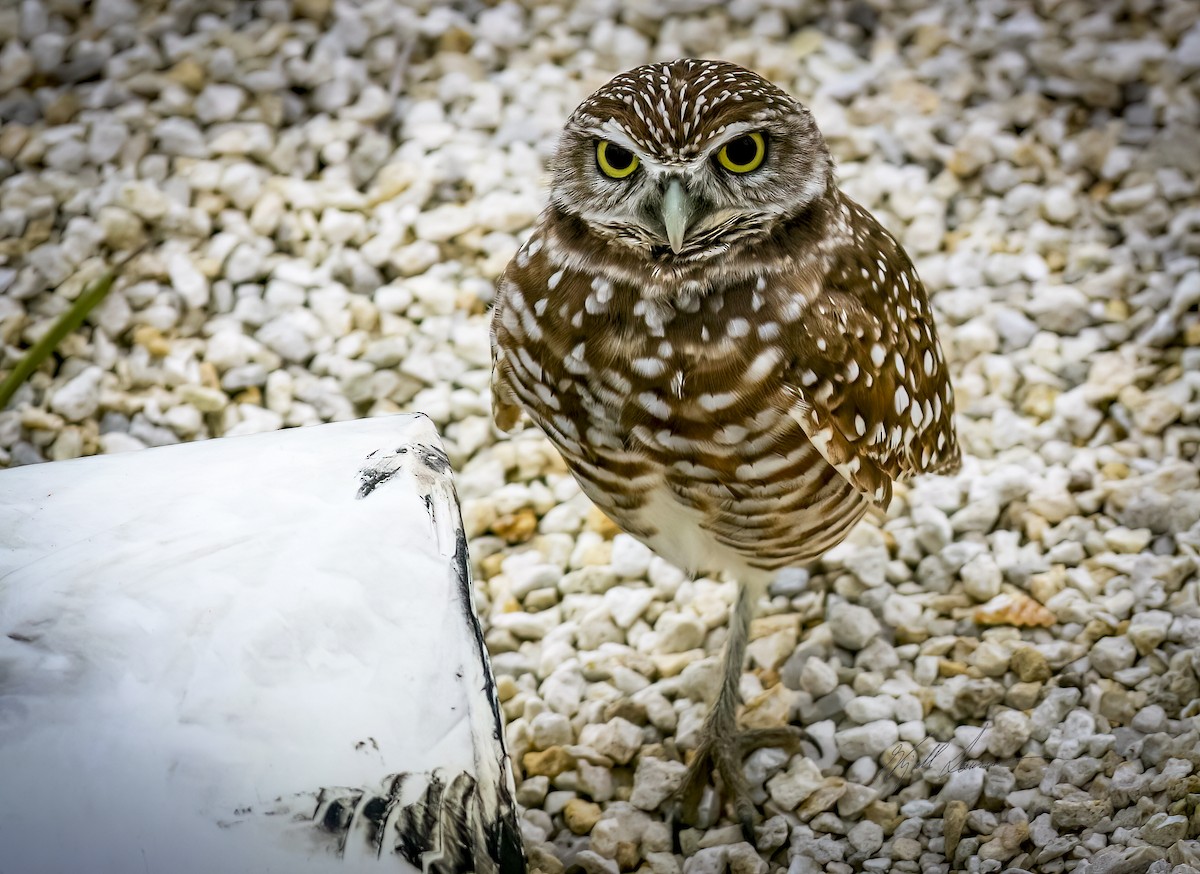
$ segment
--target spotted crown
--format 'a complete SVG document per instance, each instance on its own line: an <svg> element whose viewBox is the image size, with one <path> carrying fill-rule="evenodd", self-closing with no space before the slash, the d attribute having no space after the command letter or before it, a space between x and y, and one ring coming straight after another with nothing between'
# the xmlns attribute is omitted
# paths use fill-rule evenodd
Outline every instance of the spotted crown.
<svg viewBox="0 0 1200 874"><path fill-rule="evenodd" d="M616 125L639 147L666 162L683 163L696 157L705 143L722 134L730 124L746 122L761 124L772 118L801 111L801 106L782 90L756 74L733 64L716 61L687 59L673 64L648 64L619 75L577 107L568 125L580 127L598 127L610 122Z"/></svg>

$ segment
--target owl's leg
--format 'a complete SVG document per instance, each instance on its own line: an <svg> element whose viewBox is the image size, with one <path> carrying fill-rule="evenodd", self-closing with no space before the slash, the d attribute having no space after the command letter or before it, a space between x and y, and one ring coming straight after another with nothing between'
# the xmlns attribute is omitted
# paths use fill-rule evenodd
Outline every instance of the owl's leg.
<svg viewBox="0 0 1200 874"><path fill-rule="evenodd" d="M746 586L739 586L738 597L731 615L729 633L724 649L722 677L716 700L702 728L701 741L675 798L678 813L684 822L693 824L698 821L699 805L710 776L714 771L720 775L724 796L733 804L735 816L741 824L746 839L753 844L755 808L743 767L744 757L754 750L765 747L779 747L793 752L799 749L801 732L796 727L787 727L738 731L735 713L739 702L738 687L742 671L754 606L751 593Z"/></svg>

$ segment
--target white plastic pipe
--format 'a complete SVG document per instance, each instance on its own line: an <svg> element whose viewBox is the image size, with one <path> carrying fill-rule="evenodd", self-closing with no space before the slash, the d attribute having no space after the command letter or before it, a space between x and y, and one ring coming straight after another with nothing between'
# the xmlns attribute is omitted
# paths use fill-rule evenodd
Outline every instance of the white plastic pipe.
<svg viewBox="0 0 1200 874"><path fill-rule="evenodd" d="M490 668L473 605L466 545L448 463L428 418L395 416L0 471L0 870L24 874L82 872L524 871L511 777Z"/></svg>

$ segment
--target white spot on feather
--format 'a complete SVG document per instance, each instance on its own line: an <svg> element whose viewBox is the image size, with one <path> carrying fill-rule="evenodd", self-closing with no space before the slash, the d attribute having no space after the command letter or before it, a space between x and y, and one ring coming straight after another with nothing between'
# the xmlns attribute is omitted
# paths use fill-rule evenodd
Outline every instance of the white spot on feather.
<svg viewBox="0 0 1200 874"><path fill-rule="evenodd" d="M666 368L665 362L658 358L643 357L634 359L631 366L633 370L636 374L645 378L654 378L662 374Z"/></svg>
<svg viewBox="0 0 1200 874"><path fill-rule="evenodd" d="M744 375L746 382L757 383L770 374L779 361L781 354L779 350L774 348L764 350L751 362Z"/></svg>
<svg viewBox="0 0 1200 874"><path fill-rule="evenodd" d="M708 412L712 412L726 408L734 404L737 400L737 393L726 392L724 393L706 393L702 394L697 398L697 402L701 408Z"/></svg>
<svg viewBox="0 0 1200 874"><path fill-rule="evenodd" d="M670 418L670 409L666 402L652 392L642 392L636 397L640 406L652 415L659 419L666 420Z"/></svg>

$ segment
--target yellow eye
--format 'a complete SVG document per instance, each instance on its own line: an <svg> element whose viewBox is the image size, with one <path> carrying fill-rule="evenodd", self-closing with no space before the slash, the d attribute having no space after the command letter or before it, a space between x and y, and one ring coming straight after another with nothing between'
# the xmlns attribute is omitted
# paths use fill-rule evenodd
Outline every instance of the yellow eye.
<svg viewBox="0 0 1200 874"><path fill-rule="evenodd" d="M754 170L760 166L765 157L766 150L764 137L759 133L755 132L739 137L724 145L719 151L717 157L721 166L734 173L746 173Z"/></svg>
<svg viewBox="0 0 1200 874"><path fill-rule="evenodd" d="M608 176L615 179L625 178L634 172L639 164L638 158L631 152L611 142L601 140L597 146L596 159L601 170Z"/></svg>

